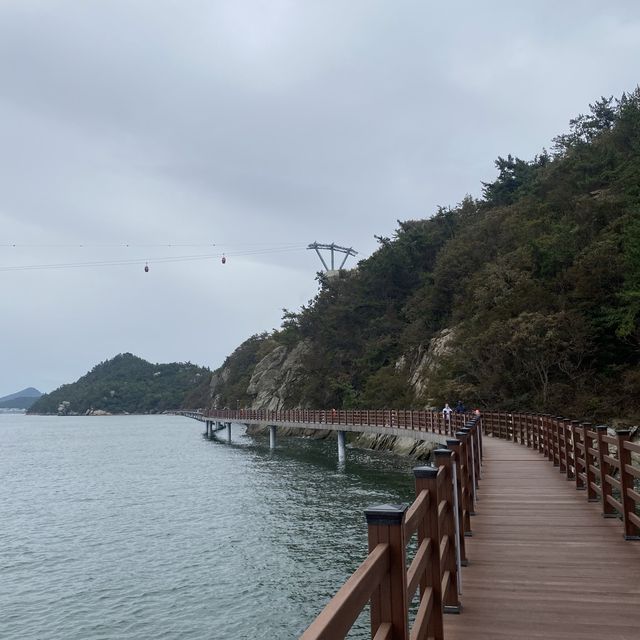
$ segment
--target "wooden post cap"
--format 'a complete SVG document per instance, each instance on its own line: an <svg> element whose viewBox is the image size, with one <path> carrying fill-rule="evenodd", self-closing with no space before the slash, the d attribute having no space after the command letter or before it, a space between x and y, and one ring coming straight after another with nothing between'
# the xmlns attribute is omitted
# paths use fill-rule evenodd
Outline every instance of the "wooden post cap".
<svg viewBox="0 0 640 640"><path fill-rule="evenodd" d="M598 432L602 432L606 433L608 429L608 426L606 425L597 425L594 429Z"/></svg>
<svg viewBox="0 0 640 640"><path fill-rule="evenodd" d="M430 479L437 477L438 469L434 467L430 466L422 466L413 468L414 478L425 478Z"/></svg>
<svg viewBox="0 0 640 640"><path fill-rule="evenodd" d="M364 512L366 518L367 524L388 525L400 524L409 505L407 504L382 504L368 507Z"/></svg>
<svg viewBox="0 0 640 640"><path fill-rule="evenodd" d="M450 457L453 455L453 451L449 449L436 449L432 451L432 453L436 458L439 457Z"/></svg>
<svg viewBox="0 0 640 640"><path fill-rule="evenodd" d="M629 436L631 432L629 429L624 429L622 430L617 430L616 433L617 436Z"/></svg>
<svg viewBox="0 0 640 640"><path fill-rule="evenodd" d="M446 441L446 445L449 447L459 445L460 443L460 441L456 439L447 439Z"/></svg>
<svg viewBox="0 0 640 640"><path fill-rule="evenodd" d="M468 432L464 431L457 431L455 434L457 438L463 438L467 436L468 434Z"/></svg>

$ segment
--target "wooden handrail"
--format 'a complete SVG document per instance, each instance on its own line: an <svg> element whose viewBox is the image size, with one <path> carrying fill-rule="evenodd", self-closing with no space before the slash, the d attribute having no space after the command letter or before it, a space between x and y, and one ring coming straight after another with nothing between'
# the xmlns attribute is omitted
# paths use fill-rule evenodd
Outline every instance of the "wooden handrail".
<svg viewBox="0 0 640 640"><path fill-rule="evenodd" d="M371 551L366 559L345 583L320 614L302 635L300 640L334 640L345 637L369 600L373 592L380 584L389 569L390 561L390 545L386 543L380 543Z"/></svg>
<svg viewBox="0 0 640 640"><path fill-rule="evenodd" d="M402 640L426 637L443 640L442 614L445 609L460 610L458 582L459 566L466 564L464 536L470 535L482 465L482 434L509 440L535 450L548 459L579 490L584 490L588 500L601 503L603 517L616 517L622 520L625 540L640 540L640 493L635 484L640 478L640 470L631 464L631 453L640 454L640 444L630 442L630 431L618 431L615 436L607 434L607 427L550 415L492 412L476 417L453 415L451 420L444 420L440 412L428 411L364 410L358 411L296 410L290 411L236 410L223 409L206 414L183 412L187 416L203 420L243 421L313 425L339 430L340 425L390 427L398 430L427 432L455 436L446 442L449 449L434 451L437 468L424 467L425 478L420 481L416 473L416 501L409 507L404 507L393 525L369 522L370 555L330 602L301 638L305 640L343 638L370 598L371 604L371 637L375 640ZM421 602L409 637L407 606L419 585ZM417 530L418 550L410 567L406 568L406 542ZM381 570L375 554L380 554L381 545L387 545L388 564Z"/></svg>
<svg viewBox="0 0 640 640"><path fill-rule="evenodd" d="M214 409L205 414L199 413L200 419L205 419L238 422L263 422L272 424L301 425L309 426L322 424L322 428L345 426L354 427L360 426L385 427L408 431L429 432L444 435L452 435L466 424L473 417L470 413L460 414L453 413L449 419L445 420L440 411L407 410L298 410ZM182 411L177 413L194 417L193 412Z"/></svg>
<svg viewBox="0 0 640 640"><path fill-rule="evenodd" d="M508 414L508 423L516 431L533 422L534 426L531 434L521 435L519 439L545 455L570 480L574 479L578 490L586 490L586 496L589 501L601 503L603 516L621 518L623 525L625 540L640 540L640 493L635 488L634 482L640 479L640 470L631 464L631 452L640 453L640 444L629 442L630 432L626 430L617 431L615 436L608 434L606 425L593 427L590 423L549 416L536 417L531 414ZM504 429L502 413L483 413L483 427L486 434L501 438L510 432Z"/></svg>
<svg viewBox="0 0 640 640"><path fill-rule="evenodd" d="M466 472L459 463L459 455L466 455L467 467L471 464L468 442L478 442L479 419L469 422L461 433L465 441L449 440L450 448L433 451L435 466L415 467L416 498L412 505L380 505L366 510L370 555L356 573L352 575L302 636L300 640L343 639L362 610L369 593L371 605L371 635L373 639L401 640L430 638L444 640L442 612L460 612L459 585L459 549L464 536L459 525L462 510L458 502ZM382 543L388 545L389 562L384 574L364 573L363 568ZM408 621L408 606L419 587L420 593L418 611L411 630ZM417 532L417 551L408 569L406 565L406 549L408 541ZM357 587L359 596L352 595Z"/></svg>

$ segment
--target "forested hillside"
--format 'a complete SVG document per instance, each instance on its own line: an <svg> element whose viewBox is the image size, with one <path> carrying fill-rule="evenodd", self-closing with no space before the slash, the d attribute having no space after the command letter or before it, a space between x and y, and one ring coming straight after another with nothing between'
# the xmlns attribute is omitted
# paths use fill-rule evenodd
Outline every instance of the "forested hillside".
<svg viewBox="0 0 640 640"><path fill-rule="evenodd" d="M97 365L75 383L64 385L40 398L31 407L28 413L49 414L84 414L91 411L104 411L110 413L154 413L185 407L195 408L203 406L210 373L207 369L188 363L153 364L126 352Z"/></svg>
<svg viewBox="0 0 640 640"><path fill-rule="evenodd" d="M556 137L553 148L527 161L510 156L496 160L498 178L484 186L482 199L465 198L458 206L440 209L429 219L399 222L393 238L379 238L379 249L355 269L329 281L321 275L318 295L298 312L285 311L281 330L253 337L233 354L213 379L212 404L251 404L256 395L246 390L256 364L274 348L306 344L303 371L282 395L282 406L347 407L418 407L462 399L469 405L608 418L638 419L640 410L640 89L619 99L602 99L590 106L589 113L571 120L569 133Z"/></svg>

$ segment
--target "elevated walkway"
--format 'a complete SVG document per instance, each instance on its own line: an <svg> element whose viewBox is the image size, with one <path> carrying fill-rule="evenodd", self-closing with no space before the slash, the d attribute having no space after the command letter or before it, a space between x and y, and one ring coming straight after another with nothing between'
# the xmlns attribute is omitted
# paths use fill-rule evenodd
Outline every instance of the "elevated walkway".
<svg viewBox="0 0 640 640"><path fill-rule="evenodd" d="M535 450L492 437L483 439L484 467L476 514L472 520L473 536L465 541L470 564L462 570L462 592L463 614L444 617L444 628L446 640L514 640L518 639L573 640L638 640L640 636L640 542L625 542L619 518L602 518L602 503L588 503L580 490Z"/></svg>

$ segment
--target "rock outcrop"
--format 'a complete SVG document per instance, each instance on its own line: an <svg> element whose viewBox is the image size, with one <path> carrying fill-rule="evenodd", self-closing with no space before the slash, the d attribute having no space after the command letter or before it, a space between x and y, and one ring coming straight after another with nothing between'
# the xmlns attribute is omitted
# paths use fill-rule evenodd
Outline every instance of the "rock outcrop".
<svg viewBox="0 0 640 640"><path fill-rule="evenodd" d="M211 407L218 408L220 405L220 396L219 389L228 381L230 374L230 369L227 367L222 367L214 372L211 377L210 384L210 403Z"/></svg>
<svg viewBox="0 0 640 640"><path fill-rule="evenodd" d="M310 351L310 346L307 341L298 342L291 350L283 345L277 346L256 365L247 388L247 394L254 397L250 408L257 409L277 410L292 406L287 401L294 395L294 391L300 382L303 376L306 357Z"/></svg>
<svg viewBox="0 0 640 640"><path fill-rule="evenodd" d="M433 375L442 358L451 352L452 341L455 336L455 328L446 328L435 335L426 346L421 345L412 353L400 357L395 365L397 370L404 370L408 369L407 374L409 383L414 391L415 397L424 401L426 406L432 406L433 402L431 392Z"/></svg>
<svg viewBox="0 0 640 640"><path fill-rule="evenodd" d="M426 460L430 457L431 451L443 445L436 442L415 440L414 438L386 435L364 434L359 434L352 442L352 446L360 448L389 451L395 454L409 457L418 460Z"/></svg>
<svg viewBox="0 0 640 640"><path fill-rule="evenodd" d="M397 455L406 456L418 460L427 460L434 449L443 446L436 442L416 440L412 438L387 435L371 434L347 434L349 447L383 451L387 451ZM278 437L304 437L320 440L328 438L336 439L336 431L307 429L292 427L278 427ZM247 425L247 434L253 436L268 436L268 428L264 426L252 425Z"/></svg>

